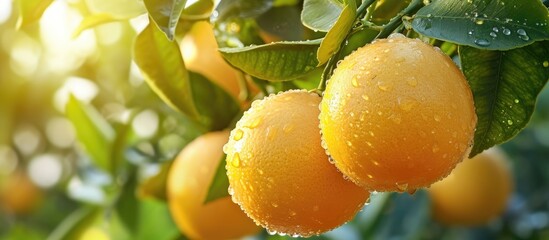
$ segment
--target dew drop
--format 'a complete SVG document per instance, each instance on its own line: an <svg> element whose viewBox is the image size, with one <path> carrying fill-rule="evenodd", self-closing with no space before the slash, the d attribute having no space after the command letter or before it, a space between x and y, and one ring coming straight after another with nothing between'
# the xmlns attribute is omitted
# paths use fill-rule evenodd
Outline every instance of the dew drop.
<svg viewBox="0 0 549 240"><path fill-rule="evenodd" d="M365 94L361 96L363 97L362 98L367 101L369 100L369 97Z"/></svg>
<svg viewBox="0 0 549 240"><path fill-rule="evenodd" d="M439 115L435 114L433 118L435 118L433 119L438 122L442 119L441 118Z"/></svg>
<svg viewBox="0 0 549 240"><path fill-rule="evenodd" d="M292 216L296 216L297 214L295 211L291 210L290 209L289 214Z"/></svg>
<svg viewBox="0 0 549 240"><path fill-rule="evenodd" d="M520 101L519 99L515 99L514 102L518 104Z"/></svg>
<svg viewBox="0 0 549 240"><path fill-rule="evenodd" d="M433 153L435 153L439 151L440 150L438 145L434 144L436 145L433 145L432 150Z"/></svg>
<svg viewBox="0 0 549 240"><path fill-rule="evenodd" d="M528 41L530 39L529 36L525 35L519 35L519 37L521 40Z"/></svg>
<svg viewBox="0 0 549 240"><path fill-rule="evenodd" d="M507 120L507 124L509 125L513 125L515 123L511 120Z"/></svg>
<svg viewBox="0 0 549 240"><path fill-rule="evenodd" d="M264 171L260 169L259 168L258 173L261 175L265 174L264 173Z"/></svg>
<svg viewBox="0 0 549 240"><path fill-rule="evenodd" d="M237 167L241 166L240 165L240 158L239 153L234 153L233 157L231 162L232 166Z"/></svg>
<svg viewBox="0 0 549 240"><path fill-rule="evenodd" d="M241 129L237 129L235 132L235 134L233 138L236 142L237 141L241 140L244 134L244 133Z"/></svg>
<svg viewBox="0 0 549 240"><path fill-rule="evenodd" d="M228 189L228 193L231 195L233 195L234 194L234 190L231 185L230 187L229 185Z"/></svg>
<svg viewBox="0 0 549 240"><path fill-rule="evenodd" d="M407 81L407 84L413 87L417 86L418 82L416 78L415 77L411 77L413 78L407 79L406 83Z"/></svg>
<svg viewBox="0 0 549 240"><path fill-rule="evenodd" d="M351 141L346 141L346 144L350 147L353 145Z"/></svg>
<svg viewBox="0 0 549 240"><path fill-rule="evenodd" d="M485 39L475 39L474 42L476 45L481 46L489 46L491 44L490 41L489 41Z"/></svg>
<svg viewBox="0 0 549 240"><path fill-rule="evenodd" d="M273 230L267 229L268 234L271 235L276 235L277 233L277 231Z"/></svg>
<svg viewBox="0 0 549 240"><path fill-rule="evenodd" d="M273 202L272 201L271 205L276 208L279 206L277 203Z"/></svg>
<svg viewBox="0 0 549 240"><path fill-rule="evenodd" d="M353 77L352 80L352 85L355 87L359 87L359 85L358 81L356 77Z"/></svg>
<svg viewBox="0 0 549 240"><path fill-rule="evenodd" d="M367 174L367 177L371 179L373 179L373 176L371 174Z"/></svg>
<svg viewBox="0 0 549 240"><path fill-rule="evenodd" d="M400 192L404 192L407 191L408 187L408 184L406 183L401 184L397 183L396 184L397 188Z"/></svg>
<svg viewBox="0 0 549 240"><path fill-rule="evenodd" d="M480 19L474 22L478 25L482 25L484 22L484 20Z"/></svg>
<svg viewBox="0 0 549 240"><path fill-rule="evenodd" d="M490 32L490 34L489 35L494 38L498 36L497 35L495 32Z"/></svg>
<svg viewBox="0 0 549 240"><path fill-rule="evenodd" d="M252 129L256 127L260 124L261 120L260 118L257 118L253 120L248 126L248 127Z"/></svg>
<svg viewBox="0 0 549 240"><path fill-rule="evenodd" d="M500 30L496 27L493 27L492 30L496 33L500 32L498 31Z"/></svg>
<svg viewBox="0 0 549 240"><path fill-rule="evenodd" d="M515 32L517 32L517 34L522 35L526 35L526 31L523 29L519 29Z"/></svg>
<svg viewBox="0 0 549 240"><path fill-rule="evenodd" d="M502 33L505 35L509 36L511 33L511 31L509 29L505 28L503 28Z"/></svg>

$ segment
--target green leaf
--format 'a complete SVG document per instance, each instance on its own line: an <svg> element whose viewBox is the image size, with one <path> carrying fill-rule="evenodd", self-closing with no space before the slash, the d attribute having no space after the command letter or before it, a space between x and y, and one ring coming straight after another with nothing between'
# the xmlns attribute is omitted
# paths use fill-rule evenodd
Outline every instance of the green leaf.
<svg viewBox="0 0 549 240"><path fill-rule="evenodd" d="M298 41L303 39L304 34L304 30L303 26L300 22L300 13L298 8L294 6L284 6L282 7L273 7L268 11L257 18L256 21L262 30L270 34L274 35L283 39L287 41Z"/></svg>
<svg viewBox="0 0 549 240"><path fill-rule="evenodd" d="M224 21L231 18L254 18L264 13L270 9L273 5L273 0L231 0L229 1L221 1L216 8L217 16L213 17L215 21Z"/></svg>
<svg viewBox="0 0 549 240"><path fill-rule="evenodd" d="M302 76L315 69L318 63L314 53L318 50L320 39L319 40L295 42L281 42L268 44L257 46L251 46L239 48L221 48L220 51L225 59L232 65L253 76L272 81L284 81L293 79Z"/></svg>
<svg viewBox="0 0 549 240"><path fill-rule="evenodd" d="M174 38L176 27L182 12L186 4L186 0L144 0L145 5L148 12L150 16L156 24L166 35L170 41Z"/></svg>
<svg viewBox="0 0 549 240"><path fill-rule="evenodd" d="M185 68L178 44L175 42L170 42L162 32L153 24L149 23L150 24L137 36L134 48L134 59L144 76L146 81L153 91L165 102L174 109L179 111L195 119L199 116L194 104L188 74Z"/></svg>
<svg viewBox="0 0 549 240"><path fill-rule="evenodd" d="M149 197L160 200L165 201L167 200L166 189L167 177L171 166L174 161L170 161L169 163L164 163L161 167L159 172L155 175L147 179L141 183L138 190L138 194L141 198L145 198Z"/></svg>
<svg viewBox="0 0 549 240"><path fill-rule="evenodd" d="M116 200L115 206L115 210L121 222L123 227L131 233L134 234L136 233L138 229L140 209L140 203L136 196L137 180L137 175L135 167L131 167L129 175L126 181L123 185L119 196Z"/></svg>
<svg viewBox="0 0 549 240"><path fill-rule="evenodd" d="M108 172L112 172L111 155L111 149L115 137L115 133L113 129L105 119L100 114L97 110L90 105L85 105L81 102L71 95L67 103L65 114L72 123L76 131L78 140L82 145L91 158L98 167Z"/></svg>
<svg viewBox="0 0 549 240"><path fill-rule="evenodd" d="M537 96L549 79L549 40L535 43L526 47L507 51L495 51L481 50L469 47L461 46L459 52L463 71L473 92L478 120L473 146L470 158L494 145L502 143L510 139L520 132L527 124L534 110Z"/></svg>
<svg viewBox="0 0 549 240"><path fill-rule="evenodd" d="M194 3L183 10L181 15L181 19L190 19L205 18L209 17L213 9L214 5L213 1L211 0L201 0Z"/></svg>
<svg viewBox="0 0 549 240"><path fill-rule="evenodd" d="M208 203L217 199L229 196L228 192L229 182L226 172L225 161L227 155L223 154L222 159L219 163L213 180L209 188L208 193L205 199L204 203Z"/></svg>
<svg viewBox="0 0 549 240"><path fill-rule="evenodd" d="M328 32L334 25L343 11L344 5L338 1L334 0L305 0L303 4L303 9L301 13L301 20L304 26L308 27L312 30L317 31Z"/></svg>
<svg viewBox="0 0 549 240"><path fill-rule="evenodd" d="M538 0L473 0L469 1L459 0L448 0L444 1L438 0L423 8L418 11L412 23L414 30L426 36L482 49L497 50L507 50L528 45L539 40L549 39L549 14L547 8Z"/></svg>
<svg viewBox="0 0 549 240"><path fill-rule="evenodd" d="M228 93L220 87L198 73L190 72L189 73L194 102L201 115L201 122L208 130L213 131L223 130L228 127L236 115L238 115L240 111L240 107L237 100L235 99Z"/></svg>
<svg viewBox="0 0 549 240"><path fill-rule="evenodd" d="M342 43L351 29L355 21L356 15L356 4L349 4L344 8L336 22L323 39L317 52L318 66L320 66L327 62L339 49ZM349 2L354 3L354 0Z"/></svg>
<svg viewBox="0 0 549 240"><path fill-rule="evenodd" d="M102 24L118 21L121 20L116 18L109 14L94 14L96 15L91 15L85 16L73 33L72 38L75 38L79 36L83 31L88 29L93 28Z"/></svg>
<svg viewBox="0 0 549 240"><path fill-rule="evenodd" d="M139 221L139 227L137 230L137 240L148 240L152 239L159 240L173 240L180 236L180 232L173 221L171 217L170 211L166 203L151 199L140 200L140 213L138 217Z"/></svg>
<svg viewBox="0 0 549 240"><path fill-rule="evenodd" d="M384 212L370 235L365 237L369 239L420 239L421 235L431 218L431 202L426 190L419 190L413 195L398 193L390 193L388 201L383 208ZM366 207L365 211L369 210Z"/></svg>
<svg viewBox="0 0 549 240"><path fill-rule="evenodd" d="M82 232L90 226L98 218L101 211L100 207L90 206L85 206L72 213L63 220L53 231L48 237L47 240L55 240L74 239L78 239Z"/></svg>
<svg viewBox="0 0 549 240"><path fill-rule="evenodd" d="M29 25L38 21L41 17L44 12L53 1L54 0L18 0L18 4L20 15L17 24L17 29Z"/></svg>

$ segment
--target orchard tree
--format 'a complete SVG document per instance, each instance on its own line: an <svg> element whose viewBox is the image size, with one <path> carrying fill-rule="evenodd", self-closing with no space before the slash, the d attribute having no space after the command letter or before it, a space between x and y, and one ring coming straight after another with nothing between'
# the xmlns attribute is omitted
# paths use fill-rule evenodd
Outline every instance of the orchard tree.
<svg viewBox="0 0 549 240"><path fill-rule="evenodd" d="M549 98L542 91L549 78L549 1L536 0L233 0L210 1L160 0L13 0L13 16L0 25L4 44L0 60L10 59L10 65L2 66L0 100L7 117L3 129L16 128L19 121L32 123L53 137L41 149L71 157L67 169L50 187L55 186L50 197L28 181L28 175L40 186L39 167L29 160L38 149L25 154L25 136L14 132L14 144L10 143L11 132L0 136L0 157L16 155L13 171L7 171L0 185L0 201L6 214L4 238L93 239L230 239L252 236L258 239L281 239L303 237L334 239L547 238L548 234L549 163L542 161L549 153ZM68 54L83 56L55 72L47 56L60 58L63 46L58 44L57 53L35 42L47 42L48 31L55 45L56 31L47 28L49 10L62 8L79 19L71 29L73 42L93 39L91 47L68 50ZM12 79L43 79L59 83L43 89L46 99L62 99L42 110L38 102L27 111L17 109L22 98L11 89L29 93L31 88L6 81ZM54 116L70 123L78 143L57 144L55 128L40 123ZM25 55L44 52L30 71ZM13 186L22 179L31 186L21 193ZM21 51L11 35L30 43ZM43 223L48 215L55 216L55 223ZM30 210L29 224L19 224ZM53 213L64 201L67 209ZM42 223L36 232L24 230Z"/></svg>

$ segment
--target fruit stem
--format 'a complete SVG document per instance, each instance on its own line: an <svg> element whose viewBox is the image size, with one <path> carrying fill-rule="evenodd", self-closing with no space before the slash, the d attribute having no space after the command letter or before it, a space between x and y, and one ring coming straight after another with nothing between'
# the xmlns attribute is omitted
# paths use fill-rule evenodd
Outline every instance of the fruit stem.
<svg viewBox="0 0 549 240"><path fill-rule="evenodd" d="M321 79L317 88L317 91L323 91L326 85L326 81L331 75L336 66L337 62L340 58L341 53L344 48L344 46L353 32L352 30L347 33L345 40L341 42L339 49L329 60L326 65L321 76ZM378 0L364 0L358 8L357 8L355 21L360 22L360 19L365 15L367 10L369 6L376 2Z"/></svg>
<svg viewBox="0 0 549 240"><path fill-rule="evenodd" d="M400 12L394 17L385 25L384 24L383 29L376 37L376 39L389 37L388 36L402 24L402 17L412 14L413 14L419 10L420 8L424 6L423 1L424 0L413 0L405 9Z"/></svg>

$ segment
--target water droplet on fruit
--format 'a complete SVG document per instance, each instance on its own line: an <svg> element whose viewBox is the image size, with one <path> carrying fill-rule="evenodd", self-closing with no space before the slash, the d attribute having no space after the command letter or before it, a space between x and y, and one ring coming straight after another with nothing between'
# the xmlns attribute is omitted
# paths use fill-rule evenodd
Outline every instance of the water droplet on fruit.
<svg viewBox="0 0 549 240"><path fill-rule="evenodd" d="M276 208L279 206L277 203L274 202L270 204L272 205L272 206Z"/></svg>
<svg viewBox="0 0 549 240"><path fill-rule="evenodd" d="M257 118L253 120L248 126L248 127L252 129L256 127L260 124L261 120L261 118Z"/></svg>
<svg viewBox="0 0 549 240"><path fill-rule="evenodd" d="M438 122L442 119L441 118L439 115L435 114L433 118L435 118L433 119Z"/></svg>
<svg viewBox="0 0 549 240"><path fill-rule="evenodd" d="M413 87L417 86L418 81L417 80L415 77L411 77L413 78L410 78L406 81L408 85L413 86Z"/></svg>
<svg viewBox="0 0 549 240"><path fill-rule="evenodd" d="M358 81L356 77L353 77L352 80L352 85L355 87L359 87L359 85Z"/></svg>
<svg viewBox="0 0 549 240"><path fill-rule="evenodd" d="M228 189L228 193L231 195L235 194L234 193L234 188L233 190L232 186L229 185Z"/></svg>
<svg viewBox="0 0 549 240"><path fill-rule="evenodd" d="M289 210L289 214L292 216L296 216L297 214L295 211L291 210Z"/></svg>
<svg viewBox="0 0 549 240"><path fill-rule="evenodd" d="M244 133L241 129L237 129L235 132L235 134L233 138L236 142L237 141L241 140L244 134Z"/></svg>
<svg viewBox="0 0 549 240"><path fill-rule="evenodd" d="M241 166L240 165L240 160L241 162L240 158L239 153L234 153L233 158L232 156L232 160L231 162L232 166L237 167Z"/></svg>
<svg viewBox="0 0 549 240"><path fill-rule="evenodd" d="M435 153L439 151L440 149L438 145L436 144L434 144L432 148L432 152Z"/></svg>
<svg viewBox="0 0 549 240"><path fill-rule="evenodd" d="M362 97L364 100L369 100L369 97L365 94L363 94Z"/></svg>
<svg viewBox="0 0 549 240"><path fill-rule="evenodd" d="M273 230L267 229L268 234L271 235L276 235L277 233L277 231Z"/></svg>
<svg viewBox="0 0 549 240"><path fill-rule="evenodd" d="M408 188L408 184L406 183L401 183L403 184L396 183L396 185L397 189L401 192L405 192Z"/></svg>
<svg viewBox="0 0 549 240"><path fill-rule="evenodd" d="M353 145L351 141L346 141L346 144L350 147Z"/></svg>
<svg viewBox="0 0 549 240"><path fill-rule="evenodd" d="M367 174L368 178L373 179L373 176L371 174Z"/></svg>

